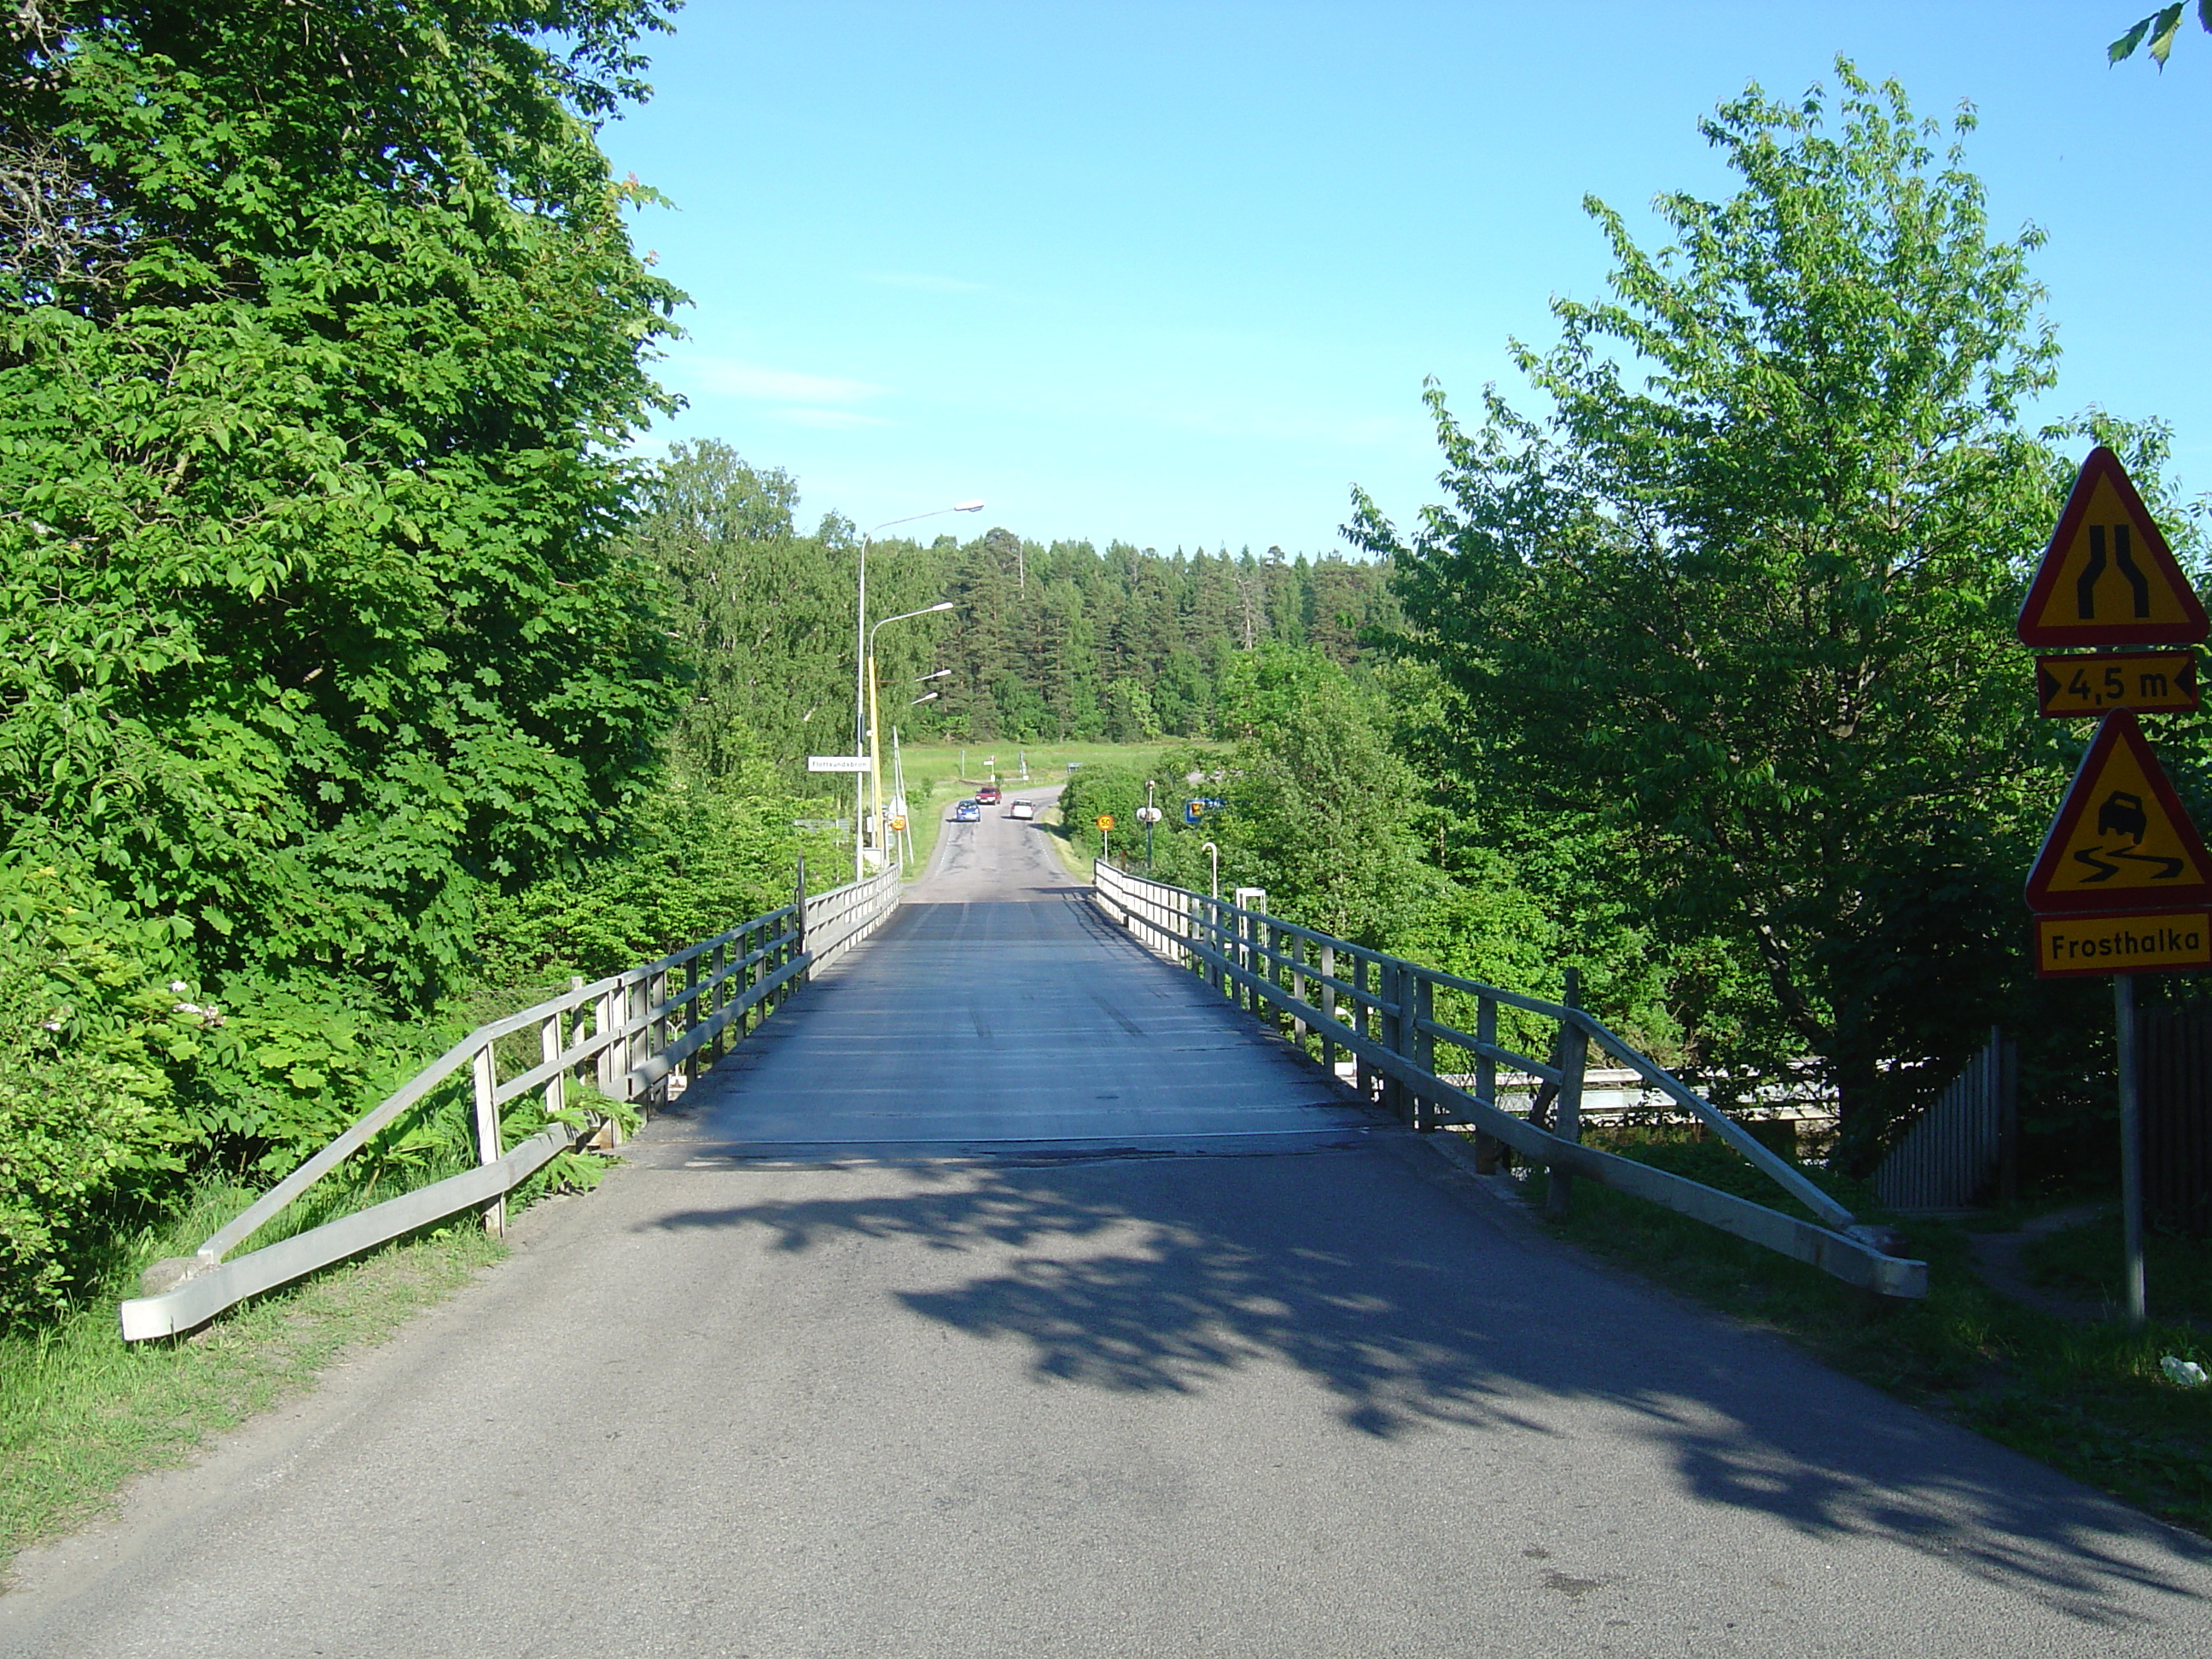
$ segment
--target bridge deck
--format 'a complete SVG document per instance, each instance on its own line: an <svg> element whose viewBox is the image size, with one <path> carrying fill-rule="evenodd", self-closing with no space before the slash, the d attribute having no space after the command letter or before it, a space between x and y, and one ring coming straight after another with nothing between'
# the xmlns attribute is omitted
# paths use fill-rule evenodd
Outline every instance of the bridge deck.
<svg viewBox="0 0 2212 1659"><path fill-rule="evenodd" d="M1402 1133L1346 1115L1289 1057L1120 942L1088 936L1034 836L994 819L949 841L922 906L769 1023L758 1049L651 1128L592 1198L539 1206L518 1224L514 1255L480 1282L184 1470L140 1483L124 1516L26 1557L0 1607L0 1653L109 1659L472 1654L1125 1659L1127 1656L1888 1656L2172 1655L2212 1651L2212 1571L2206 1547L1968 1433L1826 1371L1793 1350L1591 1267ZM1062 1157L1121 1145L1166 1156Z"/></svg>
<svg viewBox="0 0 2212 1659"><path fill-rule="evenodd" d="M866 950L854 953L715 1068L684 1101L691 1136L734 1155L800 1157L860 1152L988 1154L1014 1151L1257 1150L1352 1144L1370 1124L1314 1068L1191 976L1172 973L1100 918L1078 895L1046 890L1029 902L921 902L903 906Z"/></svg>

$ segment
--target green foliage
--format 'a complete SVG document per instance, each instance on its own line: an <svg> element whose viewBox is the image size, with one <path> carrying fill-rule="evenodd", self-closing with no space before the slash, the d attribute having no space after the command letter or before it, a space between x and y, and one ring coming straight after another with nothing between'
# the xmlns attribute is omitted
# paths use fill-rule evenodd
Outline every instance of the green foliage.
<svg viewBox="0 0 2212 1659"><path fill-rule="evenodd" d="M1591 827L1620 857L1612 890L1674 949L1717 957L1713 975L1673 999L1697 1055L1711 1069L1770 1074L1795 1054L1821 1058L1856 1130L1874 1131L1977 1047L2018 971L2016 885L2049 805L2058 739L2027 711L2012 629L2026 554L2045 540L2071 467L2014 424L2020 401L2051 383L2056 354L2025 259L2039 236L1990 240L1980 188L1954 149L1939 165L1899 88L1872 88L1839 62L1840 97L1780 105L1753 88L1703 125L1744 183L1729 200L1660 199L1676 243L1656 255L1638 247L1618 216L1592 202L1616 256L1610 301L1557 303L1563 343L1519 360L1554 411L1539 424L1492 398L1482 428L1462 429L1431 388L1452 496L1407 544L1363 501L1358 533L1395 560L1408 654L1433 666L1471 739L1455 756L1478 794L1509 796L1534 815Z"/></svg>
<svg viewBox="0 0 2212 1659"><path fill-rule="evenodd" d="M58 1310L82 1288L100 1230L135 1195L163 1184L179 1163L171 1070L194 1054L210 1021L183 981L168 979L178 959L167 929L138 918L82 879L70 879L52 866L33 869L0 864L0 1325Z"/></svg>
<svg viewBox="0 0 2212 1659"><path fill-rule="evenodd" d="M653 795L630 817L625 837L611 854L513 893L480 889L477 926L481 981L495 988L551 986L574 974L593 980L652 959L792 902L799 858L807 855L815 888L827 888L848 878L831 848L818 838L809 842L792 829L794 803L763 783L755 793L680 784Z"/></svg>
<svg viewBox="0 0 2212 1659"><path fill-rule="evenodd" d="M611 452L661 400L641 362L678 296L634 258L621 216L634 191L611 183L588 124L635 88L627 42L658 15L638 0L422 9L374 0L340 12L232 6L24 9L0 106L0 148L32 160L40 232L0 277L0 631L21 646L0 662L0 845L47 860L64 840L140 911L179 921L208 972L313 963L421 997L457 972L464 950L468 872L510 879L592 838L647 776L673 672L642 573L612 545L627 485Z"/></svg>
<svg viewBox="0 0 2212 1659"><path fill-rule="evenodd" d="M2107 46L2108 64L2117 64L2132 56L2148 37L2148 55L2162 72L2179 32L2187 7L2185 0L2176 0L2140 20ZM2196 9L2202 27L2212 33L2212 0L2197 0Z"/></svg>

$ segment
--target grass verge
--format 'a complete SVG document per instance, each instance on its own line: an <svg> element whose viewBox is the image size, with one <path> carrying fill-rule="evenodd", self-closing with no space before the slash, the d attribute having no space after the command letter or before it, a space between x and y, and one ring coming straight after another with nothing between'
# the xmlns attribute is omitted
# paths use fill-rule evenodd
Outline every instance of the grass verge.
<svg viewBox="0 0 2212 1659"><path fill-rule="evenodd" d="M465 1216L230 1310L198 1336L125 1345L118 1336L117 1303L135 1290L136 1274L159 1257L186 1254L255 1194L213 1183L199 1189L185 1212L138 1239L119 1261L104 1295L52 1326L0 1336L0 1575L21 1549L108 1510L124 1484L142 1472L181 1465L210 1437L310 1386L315 1372L349 1346L382 1341L414 1310L443 1298L506 1251ZM322 1218L319 1212L301 1218L286 1232Z"/></svg>
<svg viewBox="0 0 2212 1659"><path fill-rule="evenodd" d="M2212 1365L2212 1343L2182 1322L2183 1304L2154 1299L2154 1322L2140 1334L2112 1322L2078 1326L2027 1308L1990 1289L1973 1270L1966 1227L1954 1222L1882 1215L1863 1190L1807 1170L1863 1216L1899 1227L1930 1269L1927 1300L1871 1306L1856 1292L1812 1268L1635 1198L1578 1182L1571 1219L1548 1229L1674 1291L1794 1339L1831 1365L1910 1402L1953 1419L2168 1521L2212 1535L2212 1388L2181 1389L2162 1374L2160 1358L2169 1354ZM1792 1207L1773 1187L1718 1144L1661 1143L1608 1148L1782 1209ZM2028 1264L2038 1278L2068 1281L2105 1272L2106 1243L2100 1222L2041 1240ZM2205 1245L2162 1240L2167 1285L2193 1285L2189 1304L2212 1280ZM1523 1185L1540 1205L1547 1177L1536 1170ZM2116 1278L2118 1253L2115 1233L2108 1267Z"/></svg>

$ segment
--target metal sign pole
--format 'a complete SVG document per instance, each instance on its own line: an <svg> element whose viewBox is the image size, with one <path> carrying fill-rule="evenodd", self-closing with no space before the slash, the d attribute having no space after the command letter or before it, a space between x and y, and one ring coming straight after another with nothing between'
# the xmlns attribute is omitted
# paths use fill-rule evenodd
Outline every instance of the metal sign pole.
<svg viewBox="0 0 2212 1659"><path fill-rule="evenodd" d="M2147 1317L2143 1245L2143 1214L2142 1182L2138 1030L2133 975L2124 974L2114 976L2118 1049L2118 1089L2121 1139L2124 1268L2128 1327L2142 1330Z"/></svg>

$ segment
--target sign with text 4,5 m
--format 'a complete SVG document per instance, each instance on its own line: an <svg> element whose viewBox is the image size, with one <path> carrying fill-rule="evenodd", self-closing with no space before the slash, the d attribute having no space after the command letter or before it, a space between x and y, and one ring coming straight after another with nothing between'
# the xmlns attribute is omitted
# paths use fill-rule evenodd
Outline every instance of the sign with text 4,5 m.
<svg viewBox="0 0 2212 1659"><path fill-rule="evenodd" d="M2097 717L2118 706L2145 713L2194 712L2200 705L2196 652L2187 648L2177 650L2114 651L2063 655L2039 655L2036 659L2036 682L2039 714L2045 718Z"/></svg>

